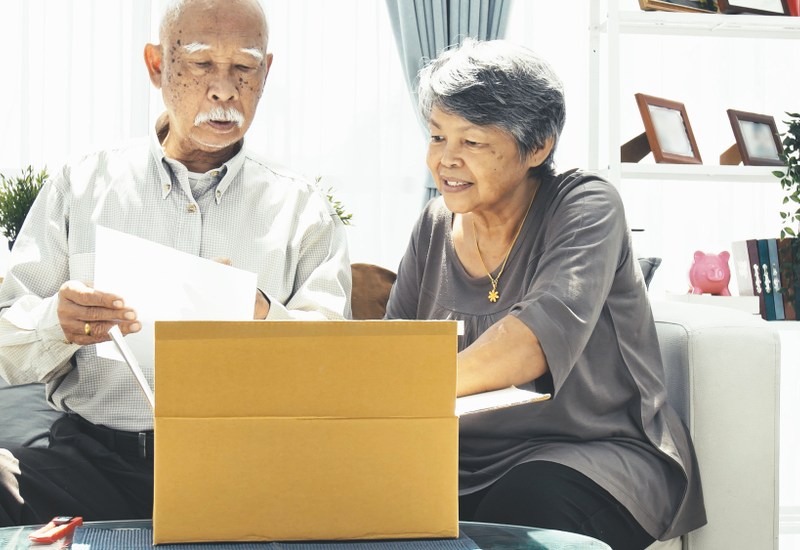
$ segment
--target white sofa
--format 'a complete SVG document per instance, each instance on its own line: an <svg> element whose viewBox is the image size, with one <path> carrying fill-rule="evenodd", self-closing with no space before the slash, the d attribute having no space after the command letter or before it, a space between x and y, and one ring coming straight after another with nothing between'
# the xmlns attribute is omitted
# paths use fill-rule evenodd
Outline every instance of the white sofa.
<svg viewBox="0 0 800 550"><path fill-rule="evenodd" d="M727 308L668 301L652 303L664 360L669 399L689 427L698 456L708 519L707 525L681 538L653 544L649 549L719 550L742 549L774 550L778 548L780 344L779 334L757 316Z"/></svg>

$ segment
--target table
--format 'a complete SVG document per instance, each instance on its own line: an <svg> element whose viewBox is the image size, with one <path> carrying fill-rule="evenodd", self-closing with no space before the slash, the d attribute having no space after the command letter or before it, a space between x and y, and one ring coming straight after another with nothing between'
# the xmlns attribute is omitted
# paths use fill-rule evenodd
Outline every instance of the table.
<svg viewBox="0 0 800 550"><path fill-rule="evenodd" d="M566 550L611 550L609 546L595 539L582 535L554 530L484 523L460 522L461 532L478 544L481 550L547 550L551 549ZM35 549L50 550L71 548L71 541L49 545L31 544L27 536L40 526L27 526L0 528L0 549L8 550ZM137 520L133 521L86 522L83 527L92 528L117 529L146 529L151 527L151 520ZM374 542L374 547L379 550L381 542ZM338 548L345 550L347 545L339 543ZM181 547L170 545L163 548L174 549ZM209 544L209 550L214 547Z"/></svg>

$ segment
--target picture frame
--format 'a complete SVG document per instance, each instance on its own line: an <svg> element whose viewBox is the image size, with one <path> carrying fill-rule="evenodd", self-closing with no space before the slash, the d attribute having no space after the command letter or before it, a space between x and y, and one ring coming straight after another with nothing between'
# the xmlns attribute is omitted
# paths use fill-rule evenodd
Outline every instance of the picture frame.
<svg viewBox="0 0 800 550"><path fill-rule="evenodd" d="M751 14L768 15L790 15L789 7L787 0L718 0L718 8L720 13L727 14L743 14L747 13Z"/></svg>
<svg viewBox="0 0 800 550"><path fill-rule="evenodd" d="M639 0L640 10L649 11L689 12L702 13L717 13L716 0Z"/></svg>
<svg viewBox="0 0 800 550"><path fill-rule="evenodd" d="M772 116L736 110L728 108L727 112L736 141L736 145L742 164L758 166L784 166L785 164L780 158L782 146L775 120Z"/></svg>
<svg viewBox="0 0 800 550"><path fill-rule="evenodd" d="M638 93L635 96L644 125L648 145L653 154L656 163L702 164L702 160L684 104L680 102Z"/></svg>

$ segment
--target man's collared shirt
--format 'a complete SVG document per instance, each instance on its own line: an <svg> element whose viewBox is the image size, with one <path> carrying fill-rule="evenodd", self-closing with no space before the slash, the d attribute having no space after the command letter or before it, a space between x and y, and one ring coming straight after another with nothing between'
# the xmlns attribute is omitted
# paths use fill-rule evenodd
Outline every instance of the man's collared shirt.
<svg viewBox="0 0 800 550"><path fill-rule="evenodd" d="M155 137L117 149L101 151L69 164L45 184L14 246L0 299L0 374L11 383L46 382L48 398L57 409L77 413L93 423L130 431L152 429L153 414L130 372L115 361L97 357L94 346L67 344L57 314L59 287L68 280L92 282L94 271L95 231L98 224L205 258L229 258L235 267L257 273L257 286L271 301L268 319L338 319L350 317L350 267L344 226L322 193L309 182L272 167L251 156L244 147L221 167L208 172L190 189L188 170L179 162L167 158ZM144 373L153 385L153 371Z"/></svg>

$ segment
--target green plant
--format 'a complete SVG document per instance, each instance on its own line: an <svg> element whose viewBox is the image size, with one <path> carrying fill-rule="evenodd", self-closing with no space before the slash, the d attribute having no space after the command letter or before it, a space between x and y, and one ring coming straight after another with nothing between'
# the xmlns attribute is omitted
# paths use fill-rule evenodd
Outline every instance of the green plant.
<svg viewBox="0 0 800 550"><path fill-rule="evenodd" d="M0 174L0 228L10 244L16 240L23 223L34 201L43 185L49 176L45 168L35 175L31 165L26 168L22 170L21 176L13 178Z"/></svg>
<svg viewBox="0 0 800 550"><path fill-rule="evenodd" d="M784 284L780 291L787 294L790 303L798 304L797 296L800 291L800 228L800 113L787 113L789 120L783 122L789 126L787 132L782 134L782 150L779 155L781 160L786 164L786 171L777 170L772 173L779 178L784 194L780 214L783 226L780 234L781 238L792 238L785 256L780 261L782 279Z"/></svg>
<svg viewBox="0 0 800 550"><path fill-rule="evenodd" d="M333 197L333 188L329 187L324 193L336 213L344 225L352 225L352 213L347 213L342 203ZM320 184L321 176L318 176L315 180L316 185L321 189Z"/></svg>
<svg viewBox="0 0 800 550"><path fill-rule="evenodd" d="M782 135L782 151L779 156L786 165L786 171L777 170L772 173L779 179L784 192L784 196L780 213L783 226L781 230L781 238L788 237L798 237L800 233L800 113L787 113L790 119L783 122L788 125L788 131Z"/></svg>

